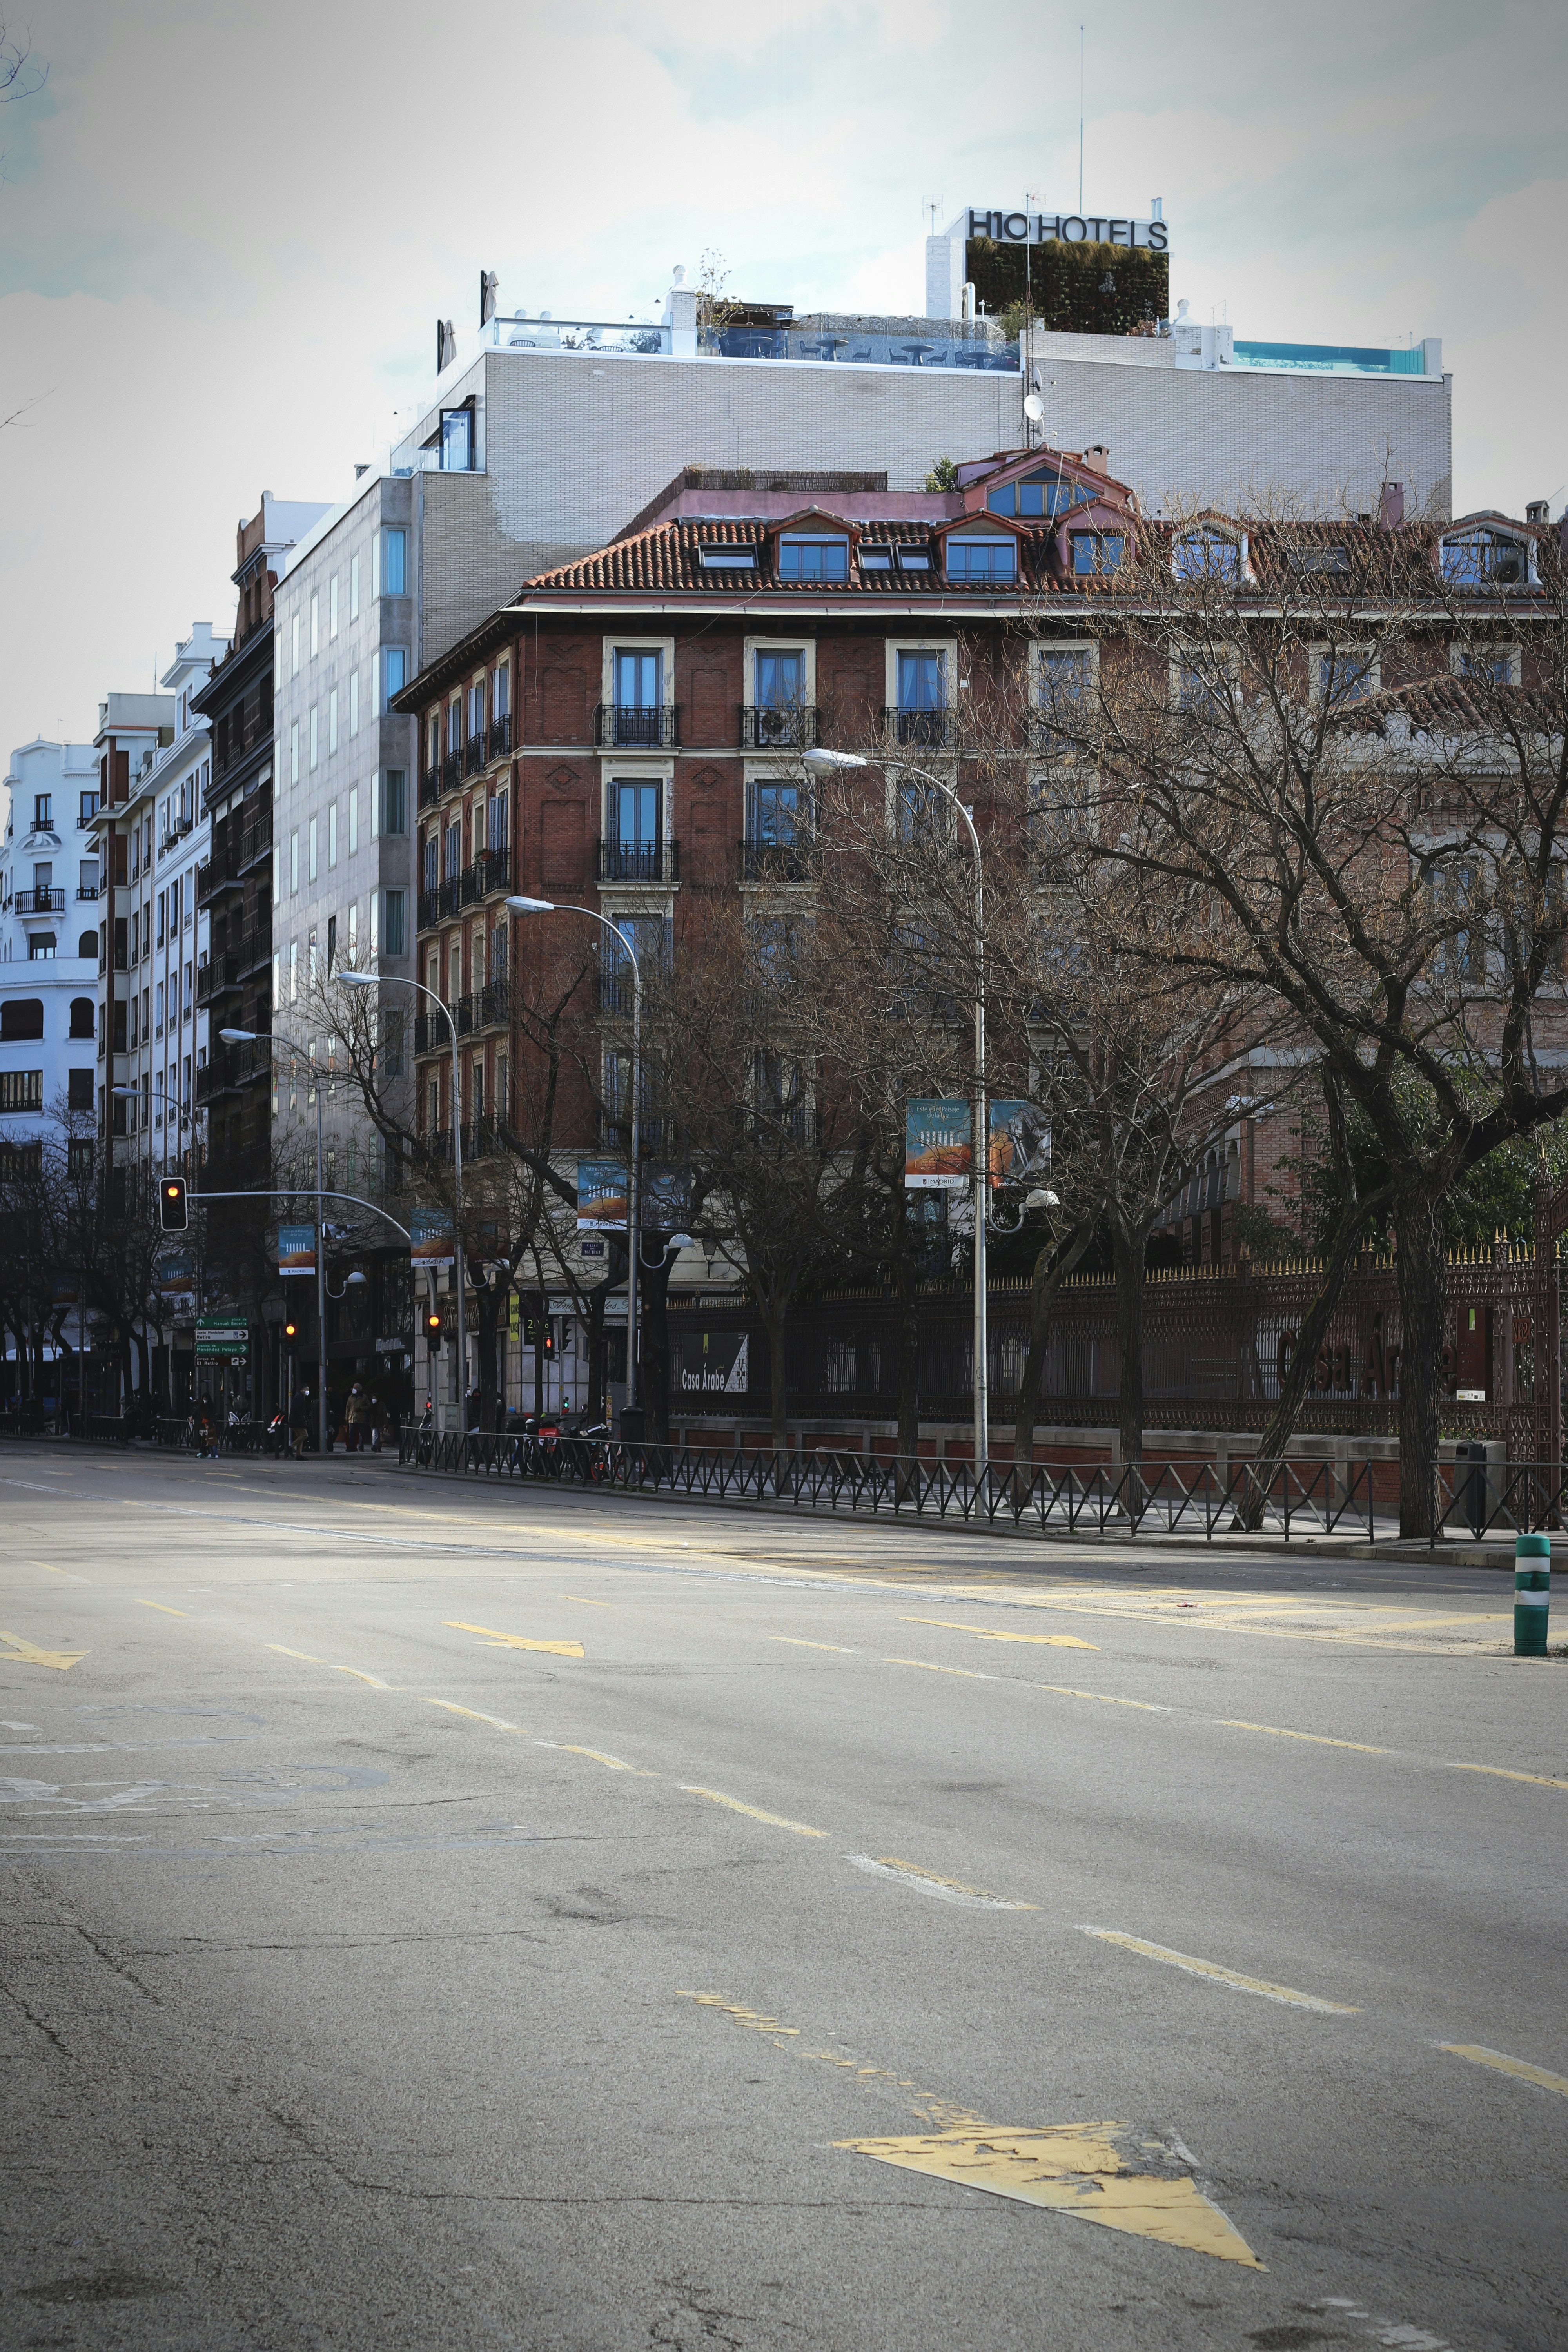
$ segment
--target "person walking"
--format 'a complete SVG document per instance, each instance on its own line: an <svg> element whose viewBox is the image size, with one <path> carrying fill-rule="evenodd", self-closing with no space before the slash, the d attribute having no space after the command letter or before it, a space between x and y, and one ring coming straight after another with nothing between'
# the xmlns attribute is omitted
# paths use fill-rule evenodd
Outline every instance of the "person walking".
<svg viewBox="0 0 1568 2352"><path fill-rule="evenodd" d="M363 1444L365 1433L371 1419L371 1401L357 1380L351 1387L346 1404L347 1449L351 1454L359 1452Z"/></svg>
<svg viewBox="0 0 1568 2352"><path fill-rule="evenodd" d="M303 1459L309 1442L310 1420L310 1390L306 1387L297 1391L289 1409L289 1424L292 1450L296 1459Z"/></svg>

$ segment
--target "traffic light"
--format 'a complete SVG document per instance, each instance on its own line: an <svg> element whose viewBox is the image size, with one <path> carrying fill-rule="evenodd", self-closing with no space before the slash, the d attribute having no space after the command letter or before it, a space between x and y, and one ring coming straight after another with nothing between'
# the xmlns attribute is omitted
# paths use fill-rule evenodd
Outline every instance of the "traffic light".
<svg viewBox="0 0 1568 2352"><path fill-rule="evenodd" d="M292 1320L288 1320L283 1327L284 1339L290 1343L298 1337L298 1325Z"/></svg>
<svg viewBox="0 0 1568 2352"><path fill-rule="evenodd" d="M160 1184L160 1218L162 1230L167 1233L184 1232L188 1225L187 1181L180 1178L166 1178Z"/></svg>
<svg viewBox="0 0 1568 2352"><path fill-rule="evenodd" d="M428 1348L432 1353L440 1349L442 1339L443 1319L439 1311L432 1308L426 1315L426 1329Z"/></svg>

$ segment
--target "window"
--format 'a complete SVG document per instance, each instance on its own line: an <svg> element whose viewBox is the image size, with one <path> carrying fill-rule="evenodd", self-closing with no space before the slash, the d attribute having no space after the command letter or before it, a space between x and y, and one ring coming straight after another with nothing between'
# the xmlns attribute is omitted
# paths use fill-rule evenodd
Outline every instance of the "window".
<svg viewBox="0 0 1568 2352"><path fill-rule="evenodd" d="M508 717L510 711L510 663L502 662L494 669L492 684L492 717L497 721Z"/></svg>
<svg viewBox="0 0 1568 2352"><path fill-rule="evenodd" d="M755 658L755 733L758 743L790 743L799 740L799 719L805 697L805 656L800 650L756 652Z"/></svg>
<svg viewBox="0 0 1568 2352"><path fill-rule="evenodd" d="M292 831L290 837L290 894L297 894L300 885L299 832L297 828Z"/></svg>
<svg viewBox="0 0 1568 2352"><path fill-rule="evenodd" d="M770 778L755 780L749 788L751 840L759 848L786 848L795 841L800 813L801 795L796 782L793 779Z"/></svg>
<svg viewBox="0 0 1568 2352"><path fill-rule="evenodd" d="M1518 683L1517 656L1512 649L1478 650L1456 649L1454 656L1454 674L1462 678L1505 686Z"/></svg>
<svg viewBox="0 0 1568 2352"><path fill-rule="evenodd" d="M1214 580L1233 583L1239 577L1240 551L1237 543L1215 531L1204 530L1187 533L1176 542L1172 562L1175 578L1184 581Z"/></svg>
<svg viewBox="0 0 1568 2352"><path fill-rule="evenodd" d="M329 870L334 868L337 863L338 841L338 804L335 800L329 804L327 821L328 851L327 859Z"/></svg>
<svg viewBox="0 0 1568 2352"><path fill-rule="evenodd" d="M406 593L406 532L402 527L388 527L382 531L382 593L390 595L402 595Z"/></svg>
<svg viewBox="0 0 1568 2352"><path fill-rule="evenodd" d="M1378 690L1379 680L1375 656L1360 648L1342 648L1321 653L1317 660L1319 697L1332 708L1342 708L1359 701Z"/></svg>
<svg viewBox="0 0 1568 2352"><path fill-rule="evenodd" d="M94 1147L90 1139L72 1139L67 1142L68 1176L74 1181L90 1179L94 1172Z"/></svg>
<svg viewBox="0 0 1568 2352"><path fill-rule="evenodd" d="M359 556L356 552L351 557L349 573L349 616L351 620L357 620L360 612Z"/></svg>
<svg viewBox="0 0 1568 2352"><path fill-rule="evenodd" d="M500 853L507 849L509 835L510 795L503 790L490 794L488 804L486 845L491 852Z"/></svg>
<svg viewBox="0 0 1568 2352"><path fill-rule="evenodd" d="M616 699L618 709L657 709L661 698L661 655L658 650L617 649L615 657Z"/></svg>
<svg viewBox="0 0 1568 2352"><path fill-rule="evenodd" d="M478 680L471 682L468 690L468 735L469 740L478 740L484 735L486 724L486 681L482 677Z"/></svg>
<svg viewBox="0 0 1568 2352"><path fill-rule="evenodd" d="M358 851L358 829L359 792L356 786L351 788L348 797L348 854L352 858ZM373 780L372 799L374 811L374 784Z"/></svg>
<svg viewBox="0 0 1568 2352"><path fill-rule="evenodd" d="M778 548L778 578L788 581L847 580L848 572L848 543L846 538L822 534L793 534L780 538Z"/></svg>
<svg viewBox="0 0 1568 2352"><path fill-rule="evenodd" d="M1431 898L1433 921L1444 927L1432 958L1433 971L1439 980L1451 983L1475 977L1481 968L1481 939L1469 927L1478 907L1478 868L1470 859L1432 859L1426 866L1425 877Z"/></svg>
<svg viewBox="0 0 1568 2352"><path fill-rule="evenodd" d="M1229 709L1229 676L1222 662L1195 653L1173 666L1173 699L1175 708L1191 716L1219 715Z"/></svg>
<svg viewBox="0 0 1568 2352"><path fill-rule="evenodd" d="M0 1042L5 1043L41 1040L44 1034L44 1006L42 998L20 998L8 1000L0 1005ZM73 1026L72 1034L79 1034ZM73 1005L73 1024L76 1012Z"/></svg>
<svg viewBox="0 0 1568 2352"><path fill-rule="evenodd" d="M299 614L292 615L291 627L291 675L298 676L300 668L300 625Z"/></svg>
<svg viewBox="0 0 1568 2352"><path fill-rule="evenodd" d="M724 572L753 569L755 564L755 550L752 544L727 544L704 547L700 551L700 561L705 571Z"/></svg>
<svg viewBox="0 0 1568 2352"><path fill-rule="evenodd" d="M384 936L384 951L390 957L401 957L405 951L405 892L401 889L388 889L385 893L385 914Z"/></svg>
<svg viewBox="0 0 1568 2352"><path fill-rule="evenodd" d="M93 1108L94 1090L94 1072L89 1066L83 1068L69 1068L67 1073L68 1087L67 1107L69 1111L89 1111Z"/></svg>
<svg viewBox="0 0 1568 2352"><path fill-rule="evenodd" d="M388 710L394 698L402 692L406 681L406 654L403 648L388 647L383 653L384 675L383 714Z"/></svg>
<svg viewBox="0 0 1568 2352"><path fill-rule="evenodd" d="M1017 574L1016 547L1009 539L951 535L945 542L945 569L950 581L1016 581Z"/></svg>
<svg viewBox="0 0 1568 2352"><path fill-rule="evenodd" d="M1127 543L1123 535L1079 532L1073 534L1071 541L1073 573L1079 578L1113 573L1122 566Z"/></svg>
<svg viewBox="0 0 1568 2352"><path fill-rule="evenodd" d="M903 543L898 549L899 566L901 571L910 572L929 572L931 566L930 547Z"/></svg>
<svg viewBox="0 0 1568 2352"><path fill-rule="evenodd" d="M96 817L99 803L97 792L85 790L79 796L79 825L89 825Z"/></svg>
<svg viewBox="0 0 1568 2352"><path fill-rule="evenodd" d="M359 702L359 674L357 668L351 674L349 687L349 730L351 739L358 735L360 723Z"/></svg>
<svg viewBox="0 0 1568 2352"><path fill-rule="evenodd" d="M95 1034L95 1007L91 998L79 997L70 1001L68 1034L71 1039L91 1039Z"/></svg>
<svg viewBox="0 0 1568 2352"><path fill-rule="evenodd" d="M93 932L82 932L79 937L78 953L79 959L97 959L101 966L101 955L99 941Z"/></svg>
<svg viewBox="0 0 1568 2352"><path fill-rule="evenodd" d="M337 917L333 914L328 917L326 948L326 975L331 978L335 969L337 954Z"/></svg>
<svg viewBox="0 0 1568 2352"><path fill-rule="evenodd" d="M1083 707L1091 681L1091 652L1087 648L1039 648L1037 678L1041 725L1047 731L1060 730L1055 740L1081 731L1085 714Z"/></svg>
<svg viewBox="0 0 1568 2352"><path fill-rule="evenodd" d="M43 1105L43 1074L41 1070L30 1071L7 1071L0 1074L0 1112L22 1112L41 1109Z"/></svg>
<svg viewBox="0 0 1568 2352"><path fill-rule="evenodd" d="M1486 529L1443 541L1441 547L1441 570L1444 580L1457 585L1491 588L1526 585L1530 578L1530 560L1525 545L1510 537Z"/></svg>
<svg viewBox="0 0 1568 2352"><path fill-rule="evenodd" d="M318 819L313 815L309 822L309 879L313 882L318 878Z"/></svg>
<svg viewBox="0 0 1568 2352"><path fill-rule="evenodd" d="M312 593L310 603L310 650L312 660L317 657L319 651L319 593Z"/></svg>
<svg viewBox="0 0 1568 2352"><path fill-rule="evenodd" d="M311 771L315 770L319 763L319 710L317 706L311 706L309 716L309 764Z"/></svg>
<svg viewBox="0 0 1568 2352"><path fill-rule="evenodd" d="M474 470L474 414L470 405L441 411L439 433L440 470Z"/></svg>
<svg viewBox="0 0 1568 2352"><path fill-rule="evenodd" d="M1089 499L1089 492L1081 486L1047 470L1036 473L1016 483L1005 485L987 494L987 507L993 513L1026 518L1050 518Z"/></svg>
<svg viewBox="0 0 1568 2352"><path fill-rule="evenodd" d="M662 875L662 782L658 779L613 780L608 788L610 840L606 845L606 878L659 879Z"/></svg>
<svg viewBox="0 0 1568 2352"><path fill-rule="evenodd" d="M296 721L290 727L290 782L297 785L300 779L300 728Z"/></svg>
<svg viewBox="0 0 1568 2352"><path fill-rule="evenodd" d="M338 713L339 700L337 688L332 688L329 697L328 743L329 754L336 753L338 747Z"/></svg>
<svg viewBox="0 0 1568 2352"><path fill-rule="evenodd" d="M52 810L52 795L47 793L35 794L33 826L35 830L52 830L53 818Z"/></svg>
<svg viewBox="0 0 1568 2352"><path fill-rule="evenodd" d="M863 573L869 572L891 572L891 549L886 545L869 546L863 543L859 551L858 562Z"/></svg>

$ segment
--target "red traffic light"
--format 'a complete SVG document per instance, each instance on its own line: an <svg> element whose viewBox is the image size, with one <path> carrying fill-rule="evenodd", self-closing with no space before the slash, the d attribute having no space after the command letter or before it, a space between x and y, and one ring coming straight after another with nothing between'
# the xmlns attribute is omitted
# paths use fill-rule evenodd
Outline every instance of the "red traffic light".
<svg viewBox="0 0 1568 2352"><path fill-rule="evenodd" d="M438 1311L432 1309L426 1316L426 1328L428 1344L432 1349L438 1349L441 1343L444 1318Z"/></svg>
<svg viewBox="0 0 1568 2352"><path fill-rule="evenodd" d="M165 1232L183 1232L188 1228L187 1184L183 1178L163 1179L160 1186L160 1228Z"/></svg>

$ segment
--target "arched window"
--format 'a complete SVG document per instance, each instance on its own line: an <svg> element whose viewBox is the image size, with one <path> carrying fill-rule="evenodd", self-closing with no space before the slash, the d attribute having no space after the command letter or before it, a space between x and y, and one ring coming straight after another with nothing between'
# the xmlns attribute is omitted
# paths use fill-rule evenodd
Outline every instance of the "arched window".
<svg viewBox="0 0 1568 2352"><path fill-rule="evenodd" d="M98 941L96 934L89 931L79 934L78 954L81 960L96 961L98 954Z"/></svg>
<svg viewBox="0 0 1568 2352"><path fill-rule="evenodd" d="M44 1010L42 999L18 997L0 1004L0 1042L20 1042L42 1039L44 1034Z"/></svg>
<svg viewBox="0 0 1568 2352"><path fill-rule="evenodd" d="M95 1034L95 1011L93 1000L86 997L78 997L70 1001L68 1034L71 1039L91 1039Z"/></svg>

